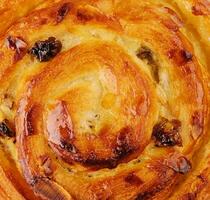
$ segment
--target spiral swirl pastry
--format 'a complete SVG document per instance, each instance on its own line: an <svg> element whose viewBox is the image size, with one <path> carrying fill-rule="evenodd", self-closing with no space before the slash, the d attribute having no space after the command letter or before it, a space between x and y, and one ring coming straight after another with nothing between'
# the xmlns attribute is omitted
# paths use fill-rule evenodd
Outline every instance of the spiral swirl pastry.
<svg viewBox="0 0 210 200"><path fill-rule="evenodd" d="M0 31L0 151L0 199L9 200L37 199L56 200L159 200L167 199L174 200L210 200L210 152L209 113L208 106L209 102L208 73L210 45L209 41L210 33L210 5L207 0L183 1L134 0L130 1L114 0L40 0L32 2L28 0L0 1L1 16Z"/></svg>

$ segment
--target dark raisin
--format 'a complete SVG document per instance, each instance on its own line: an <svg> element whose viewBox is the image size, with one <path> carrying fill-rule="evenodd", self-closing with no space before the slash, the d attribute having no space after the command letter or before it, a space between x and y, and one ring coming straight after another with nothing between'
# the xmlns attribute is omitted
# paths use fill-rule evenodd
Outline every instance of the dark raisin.
<svg viewBox="0 0 210 200"><path fill-rule="evenodd" d="M183 58L186 62L191 61L193 56L190 52L186 50L182 50L181 53L181 54Z"/></svg>
<svg viewBox="0 0 210 200"><path fill-rule="evenodd" d="M136 55L137 55L137 57L143 60L146 60L147 62L151 67L151 72L156 82L159 82L159 71L158 73L159 68L157 63L155 61L153 53L148 47L144 46L143 46L139 48Z"/></svg>
<svg viewBox="0 0 210 200"><path fill-rule="evenodd" d="M77 148L72 144L65 142L67 141L62 141L60 146L61 148L66 150L71 153L75 153L74 154L78 152Z"/></svg>
<svg viewBox="0 0 210 200"><path fill-rule="evenodd" d="M15 133L9 126L7 122L7 120L5 120L1 122L0 125L0 134L3 136L11 137L15 137Z"/></svg>
<svg viewBox="0 0 210 200"><path fill-rule="evenodd" d="M53 58L61 51L62 45L60 41L53 37L49 37L47 40L41 41L36 42L33 47L29 50L29 54L30 54L35 57L41 62L45 62L48 61Z"/></svg>
<svg viewBox="0 0 210 200"><path fill-rule="evenodd" d="M176 146L174 145L182 146L182 141L181 137L179 133L181 126L181 122L178 120L174 120L176 119L169 121L168 119L164 118L162 118L161 122L160 122L154 126L152 136L153 137L155 141L155 145L159 147L168 146Z"/></svg>
<svg viewBox="0 0 210 200"><path fill-rule="evenodd" d="M137 57L144 60L144 59L148 61L149 65L150 64L154 62L153 55L152 51L147 47L146 46L142 46L138 51L137 53Z"/></svg>
<svg viewBox="0 0 210 200"><path fill-rule="evenodd" d="M61 22L68 13L70 9L70 4L68 3L63 4L61 7L60 7L58 11L57 16L56 22L59 23Z"/></svg>
<svg viewBox="0 0 210 200"><path fill-rule="evenodd" d="M26 51L27 43L20 37L18 37L8 36L6 41L7 43L8 48L9 48L14 51L15 51L14 60L14 62L16 62L22 58L26 53Z"/></svg>

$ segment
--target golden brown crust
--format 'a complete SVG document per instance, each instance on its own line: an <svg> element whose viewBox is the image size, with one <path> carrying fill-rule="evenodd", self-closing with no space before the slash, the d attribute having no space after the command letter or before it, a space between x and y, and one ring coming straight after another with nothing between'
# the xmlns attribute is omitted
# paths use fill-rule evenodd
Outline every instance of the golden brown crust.
<svg viewBox="0 0 210 200"><path fill-rule="evenodd" d="M20 1L15 1L17 5L24 7L24 13L17 12L6 27L3 21L0 30L2 36L0 40L0 82L0 111L1 116L0 135L2 161L0 161L0 198L7 199L75 199L83 200L116 199L130 200L163 199L207 199L210 195L209 187L210 161L208 123L208 85L209 44L205 44L206 36L210 37L209 22L208 1L162 1L82 0L34 1ZM2 1L2 9L8 9L2 21L15 9L5 6L13 1ZM199 29L194 33L194 26L199 21ZM7 181L9 189L2 187ZM193 22L187 21L191 15ZM17 139L12 136L15 130Z"/></svg>

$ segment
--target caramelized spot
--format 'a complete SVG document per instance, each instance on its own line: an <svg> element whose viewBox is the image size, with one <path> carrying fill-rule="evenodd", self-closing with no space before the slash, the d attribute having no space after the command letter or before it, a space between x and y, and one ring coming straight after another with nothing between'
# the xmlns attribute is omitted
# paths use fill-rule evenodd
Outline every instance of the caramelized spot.
<svg viewBox="0 0 210 200"><path fill-rule="evenodd" d="M160 122L154 126L152 134L152 136L155 141L155 145L159 147L173 146L178 145L178 146L182 146L182 141L181 137L179 133L181 126L181 122L178 120L174 120L176 119L169 121L168 119L164 118L162 118L161 122Z"/></svg>
<svg viewBox="0 0 210 200"><path fill-rule="evenodd" d="M125 181L130 184L135 185L139 185L143 183L143 181L137 176L133 173L129 173L131 174L127 174L129 175L125 177Z"/></svg>
<svg viewBox="0 0 210 200"><path fill-rule="evenodd" d="M129 134L130 130L129 128L125 128L120 131L120 133L116 139L116 143L114 148L113 149L113 155L109 157L105 158L98 155L93 151L89 152L88 154L84 154L79 151L73 144L62 141L61 142L60 148L68 151L70 154L70 160L67 159L69 158L64 158L69 164L71 159L72 160L76 161L88 166L92 167L96 169L103 167L112 168L116 167L120 160L124 158L130 154L135 149L130 145Z"/></svg>
<svg viewBox="0 0 210 200"><path fill-rule="evenodd" d="M29 55L30 54L35 57L41 62L45 62L48 61L53 58L61 51L62 45L60 41L53 37L49 37L47 40L41 41L37 41L34 45L29 51Z"/></svg>
<svg viewBox="0 0 210 200"><path fill-rule="evenodd" d="M205 175L201 174L196 177L199 178L203 183L207 184L208 183L208 179Z"/></svg>
<svg viewBox="0 0 210 200"><path fill-rule="evenodd" d="M26 53L27 43L20 37L18 37L8 36L6 40L7 46L9 48L14 51L15 51L14 60L14 62L16 62L23 58L23 57Z"/></svg>
<svg viewBox="0 0 210 200"><path fill-rule="evenodd" d="M148 200L152 199L153 196L155 196L155 194L163 190L168 184L168 182L166 181L164 181L160 183L156 182L155 184L148 188L148 190L140 193L138 194L135 200Z"/></svg>
<svg viewBox="0 0 210 200"><path fill-rule="evenodd" d="M47 18L42 18L40 21L40 25L43 25L47 23L47 21L48 23Z"/></svg>
<svg viewBox="0 0 210 200"><path fill-rule="evenodd" d="M106 167L111 169L116 167L117 165L117 160L114 158L106 158L108 159L104 158L105 159L98 158L96 154L92 152L86 157L88 158L84 159L84 157L81 162L86 165L89 166L93 166L97 168L97 167L101 168L102 167Z"/></svg>
<svg viewBox="0 0 210 200"><path fill-rule="evenodd" d="M15 132L9 127L8 122L9 121L5 120L1 122L0 125L0 135L8 137L15 137Z"/></svg>
<svg viewBox="0 0 210 200"><path fill-rule="evenodd" d="M148 191L140 193L139 193L135 200L149 200L151 197L155 195L155 191L154 193L149 192L151 191L147 192Z"/></svg>
<svg viewBox="0 0 210 200"><path fill-rule="evenodd" d="M156 62L155 63L153 52L148 47L144 46L143 46L139 48L136 55L137 55L137 57L143 60L147 61L147 62L151 67L151 71L154 78L156 82L159 82L159 78L158 69L159 68Z"/></svg>
<svg viewBox="0 0 210 200"><path fill-rule="evenodd" d="M175 173L171 170L168 169L168 166L165 165L164 162L161 161L152 166L151 164L149 167L150 169L155 171L157 174L157 178L153 183L148 186L150 187L146 187L144 188L146 189L139 193L135 199L136 200L146 200L155 199L152 197L156 196L156 193L158 196L158 193L164 190L170 186L173 182L175 175Z"/></svg>
<svg viewBox="0 0 210 200"><path fill-rule="evenodd" d="M59 141L55 141L55 143L51 143L53 141L50 141L50 144L54 148L58 149L59 153L59 154L66 162L71 163L73 161L81 163L89 167L93 167L95 169L101 168L103 167L112 168L116 167L120 160L124 158L131 153L135 149L131 146L131 142L129 138L130 129L129 128L125 128L120 131L120 133L116 139L116 143L115 143L113 148L112 155L111 155L107 157L102 157L95 152L90 150L89 152L83 153L73 144L74 138L70 139L69 143L61 137L59 137Z"/></svg>
<svg viewBox="0 0 210 200"><path fill-rule="evenodd" d="M191 122L193 126L196 126L203 127L202 118L199 112L198 111L194 112L194 114L192 116L192 121Z"/></svg>
<svg viewBox="0 0 210 200"><path fill-rule="evenodd" d="M59 9L57 15L56 22L59 23L62 21L69 12L70 10L70 4L68 3L64 3Z"/></svg>
<svg viewBox="0 0 210 200"><path fill-rule="evenodd" d="M83 8L79 9L78 8L77 15L78 20L79 20L84 22L92 20L94 17L95 16L91 13L89 13L91 12L85 9L81 9Z"/></svg>
<svg viewBox="0 0 210 200"><path fill-rule="evenodd" d="M188 193L184 194L181 198L181 200L196 200L196 195L193 193Z"/></svg>
<svg viewBox="0 0 210 200"><path fill-rule="evenodd" d="M27 112L26 121L26 131L27 131L26 135L29 136L34 134L33 118L34 116L33 117L34 111L34 107L33 107Z"/></svg>
<svg viewBox="0 0 210 200"><path fill-rule="evenodd" d="M172 50L168 51L167 56L170 58L168 59L173 59L176 64L179 65L183 65L191 61L192 61L193 55L188 51L184 49L182 50L174 49L170 49Z"/></svg>
<svg viewBox="0 0 210 200"><path fill-rule="evenodd" d="M114 152L116 156L117 159L119 159L123 158L133 152L134 148L132 147L131 142L129 137L129 133L131 130L127 127L122 129L117 137L117 141L116 142L117 146L115 147Z"/></svg>

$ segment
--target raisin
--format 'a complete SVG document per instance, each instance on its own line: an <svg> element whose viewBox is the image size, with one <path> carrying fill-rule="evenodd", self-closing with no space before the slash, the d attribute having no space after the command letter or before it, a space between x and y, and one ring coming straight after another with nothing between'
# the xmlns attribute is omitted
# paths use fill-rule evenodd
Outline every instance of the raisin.
<svg viewBox="0 0 210 200"><path fill-rule="evenodd" d="M137 57L143 60L147 61L147 62L151 67L151 71L152 75L157 83L159 82L159 67L156 61L155 61L153 53L150 48L146 47L147 46L143 46L139 48L136 54Z"/></svg>
<svg viewBox="0 0 210 200"><path fill-rule="evenodd" d="M183 58L186 62L191 61L193 56L190 52L186 50L182 50L181 53L181 54Z"/></svg>
<svg viewBox="0 0 210 200"><path fill-rule="evenodd" d="M53 58L61 51L62 45L60 41L53 37L49 37L47 40L41 41L37 41L34 45L29 51L29 55L30 54L35 57L41 62L45 62L48 61Z"/></svg>
<svg viewBox="0 0 210 200"><path fill-rule="evenodd" d="M71 153L76 154L78 151L76 147L72 144L70 143L65 142L67 141L62 141L60 146L61 148L66 150Z"/></svg>
<svg viewBox="0 0 210 200"><path fill-rule="evenodd" d="M154 62L153 55L152 51L147 47L146 46L142 46L138 51L137 53L137 57L144 60L144 59L148 61L149 65L150 64Z"/></svg>
<svg viewBox="0 0 210 200"><path fill-rule="evenodd" d="M169 121L168 119L164 118L162 118L161 122L160 122L154 126L152 136L153 137L155 141L155 145L159 147L168 146L176 146L174 145L182 146L182 141L179 131L181 127L181 122L178 120L174 120L176 119Z"/></svg>
<svg viewBox="0 0 210 200"><path fill-rule="evenodd" d="M11 137L15 137L15 133L8 125L7 120L5 120L1 122L0 125L0 134L4 136Z"/></svg>

